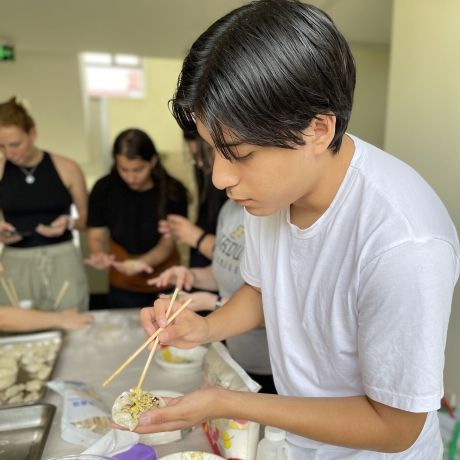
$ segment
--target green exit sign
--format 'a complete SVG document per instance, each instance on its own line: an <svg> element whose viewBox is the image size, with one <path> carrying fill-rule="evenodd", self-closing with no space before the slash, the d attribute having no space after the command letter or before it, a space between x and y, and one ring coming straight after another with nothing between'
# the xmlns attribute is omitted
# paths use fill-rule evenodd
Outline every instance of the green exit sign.
<svg viewBox="0 0 460 460"><path fill-rule="evenodd" d="M14 61L15 55L14 51L14 47L10 45L0 45L0 61Z"/></svg>

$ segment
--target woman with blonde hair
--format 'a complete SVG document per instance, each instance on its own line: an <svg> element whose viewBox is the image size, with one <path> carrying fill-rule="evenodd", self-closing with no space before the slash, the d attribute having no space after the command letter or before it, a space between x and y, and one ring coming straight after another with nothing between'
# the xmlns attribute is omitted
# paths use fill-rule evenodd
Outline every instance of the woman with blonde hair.
<svg viewBox="0 0 460 460"><path fill-rule="evenodd" d="M4 217L0 224L0 242L4 244L1 261L5 268L4 276L12 281L17 291L19 299L29 299L41 309L58 309L77 308L84 311L88 306L88 287L79 252L73 243L72 230L85 228L87 212L87 191L82 171L76 162L63 156L48 152L36 146L37 132L35 122L22 103L14 97L0 105L0 207ZM68 288L59 305L55 305L56 297L67 280ZM75 204L79 217L75 221L71 215L71 204ZM0 304L8 304L6 293L0 290Z"/></svg>

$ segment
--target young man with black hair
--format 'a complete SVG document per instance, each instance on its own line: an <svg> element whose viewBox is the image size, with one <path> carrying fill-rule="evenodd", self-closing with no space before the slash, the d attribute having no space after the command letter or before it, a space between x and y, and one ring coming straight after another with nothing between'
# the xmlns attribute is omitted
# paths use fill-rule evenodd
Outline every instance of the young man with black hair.
<svg viewBox="0 0 460 460"><path fill-rule="evenodd" d="M162 342L186 348L240 334L265 321L275 382L279 395L250 394L211 387L168 401L168 407L145 414L137 431L141 433L180 429L216 417L248 419L287 430L293 459L412 459L435 460L443 458L436 411L443 393L444 349L454 287L459 274L459 246L456 230L445 208L430 186L411 168L394 157L345 132L351 113L356 70L348 45L329 17L321 10L294 0L261 0L240 7L216 22L196 40L185 60L173 104L174 115L183 128L196 126L202 138L214 149L213 183L245 209L246 250L241 270L246 284L221 308L204 319L187 310L159 335ZM160 300L140 314L147 334L165 325L167 301Z"/></svg>

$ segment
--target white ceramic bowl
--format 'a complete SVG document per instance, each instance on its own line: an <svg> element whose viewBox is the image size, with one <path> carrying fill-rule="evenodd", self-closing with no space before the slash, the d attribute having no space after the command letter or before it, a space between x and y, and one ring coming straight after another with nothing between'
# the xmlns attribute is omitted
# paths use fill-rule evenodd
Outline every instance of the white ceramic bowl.
<svg viewBox="0 0 460 460"><path fill-rule="evenodd" d="M168 346L158 350L155 354L155 360L163 369L178 371L188 371L201 369L204 356L207 351L207 347L200 346L190 349L180 349L172 346Z"/></svg>
<svg viewBox="0 0 460 460"><path fill-rule="evenodd" d="M148 445L153 446L164 444L176 441L181 439L183 432L180 430L176 430L177 431L161 432L157 433L145 434L140 435L140 442ZM182 396L184 394L166 390L156 390L151 392L156 396L165 397L177 397Z"/></svg>
<svg viewBox="0 0 460 460"><path fill-rule="evenodd" d="M211 453L204 452L194 451L183 451L185 452L180 452L172 454L159 458L158 460L226 460L222 457Z"/></svg>

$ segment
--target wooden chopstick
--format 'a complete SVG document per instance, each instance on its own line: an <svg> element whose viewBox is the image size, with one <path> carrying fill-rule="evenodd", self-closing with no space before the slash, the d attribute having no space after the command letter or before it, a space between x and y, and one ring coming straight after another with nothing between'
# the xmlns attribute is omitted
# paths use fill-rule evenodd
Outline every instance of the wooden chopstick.
<svg viewBox="0 0 460 460"><path fill-rule="evenodd" d="M117 369L102 383L102 386L106 386L116 376L128 366L149 344L153 342L158 335L165 329L163 328L158 328L143 344ZM167 326L193 301L190 297L167 321Z"/></svg>
<svg viewBox="0 0 460 460"><path fill-rule="evenodd" d="M0 279L0 281L5 292L12 306L18 305L20 304L16 303L12 293L11 292L7 282L5 280L3 276L1 276Z"/></svg>
<svg viewBox="0 0 460 460"><path fill-rule="evenodd" d="M148 369L150 365L157 347L159 342L159 337L157 336L150 351L149 355L143 370L140 377L137 387L139 389L141 389L143 383ZM168 319L170 312L178 294L180 292L178 288L176 288L171 298L166 314L166 319Z"/></svg>
<svg viewBox="0 0 460 460"><path fill-rule="evenodd" d="M8 278L7 282L14 301L15 303L15 305L19 305L19 298L16 291L13 280L10 278Z"/></svg>
<svg viewBox="0 0 460 460"><path fill-rule="evenodd" d="M63 284L57 296L53 305L53 308L56 309L58 308L66 292L70 285L70 283L67 279Z"/></svg>

